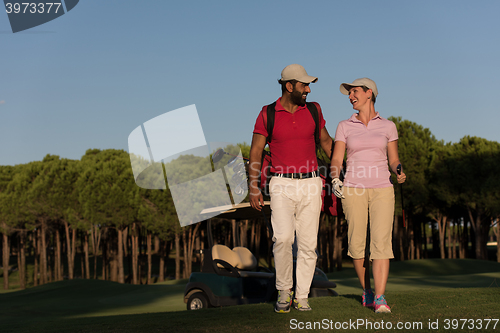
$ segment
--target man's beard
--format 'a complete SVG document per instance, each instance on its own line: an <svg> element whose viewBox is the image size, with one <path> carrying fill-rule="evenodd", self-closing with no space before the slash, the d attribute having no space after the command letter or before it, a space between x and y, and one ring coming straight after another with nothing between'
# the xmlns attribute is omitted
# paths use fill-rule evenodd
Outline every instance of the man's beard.
<svg viewBox="0 0 500 333"><path fill-rule="evenodd" d="M291 95L291 101L295 104L300 106L304 106L305 104L305 99L302 97L303 93L298 91L294 89Z"/></svg>

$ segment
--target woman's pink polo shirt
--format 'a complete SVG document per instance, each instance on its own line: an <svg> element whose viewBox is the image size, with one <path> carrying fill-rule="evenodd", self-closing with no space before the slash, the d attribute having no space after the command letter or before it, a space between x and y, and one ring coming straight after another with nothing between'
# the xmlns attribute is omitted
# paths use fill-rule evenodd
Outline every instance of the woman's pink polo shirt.
<svg viewBox="0 0 500 333"><path fill-rule="evenodd" d="M347 151L346 173L344 181L344 185L348 187L377 188L391 187L390 172L388 167L387 150L388 142L394 141L398 139L397 129L394 123L380 116L377 112L375 117L371 119L367 125L363 124L357 117L357 113L355 113L348 119L340 122L336 130L335 141L341 141L345 143Z"/></svg>

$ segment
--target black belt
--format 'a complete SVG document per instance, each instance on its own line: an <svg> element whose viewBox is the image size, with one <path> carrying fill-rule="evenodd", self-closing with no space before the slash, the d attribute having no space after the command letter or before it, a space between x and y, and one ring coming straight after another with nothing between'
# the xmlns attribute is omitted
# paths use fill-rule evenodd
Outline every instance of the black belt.
<svg viewBox="0 0 500 333"><path fill-rule="evenodd" d="M271 175L277 177L281 177L295 179L305 179L309 178L318 177L319 174L318 171L312 171L314 172L304 173L271 173Z"/></svg>

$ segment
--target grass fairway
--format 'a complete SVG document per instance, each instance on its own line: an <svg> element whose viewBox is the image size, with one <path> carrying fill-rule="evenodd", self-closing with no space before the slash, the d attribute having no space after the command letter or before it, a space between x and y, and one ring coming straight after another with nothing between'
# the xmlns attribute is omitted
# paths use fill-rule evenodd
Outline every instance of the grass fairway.
<svg viewBox="0 0 500 333"><path fill-rule="evenodd" d="M186 311L182 297L186 281L170 282L148 286L123 285L111 282L91 280L77 280L58 282L25 290L0 294L0 332L213 332L280 332L355 329L369 331L417 331L421 332L450 331L500 331L500 323L484 319L500 319L500 263L471 260L418 260L420 261L393 262L386 297L394 313L388 314L376 314L360 305L361 298L353 270L349 268L328 276L338 284L339 297L312 298L310 302L313 311L303 313L293 310L288 314L275 314L271 303L208 309L196 311Z"/></svg>

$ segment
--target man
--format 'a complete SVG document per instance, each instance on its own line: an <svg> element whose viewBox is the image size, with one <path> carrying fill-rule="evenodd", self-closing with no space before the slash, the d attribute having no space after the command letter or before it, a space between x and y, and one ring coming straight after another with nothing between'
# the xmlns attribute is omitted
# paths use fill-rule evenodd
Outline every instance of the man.
<svg viewBox="0 0 500 333"><path fill-rule="evenodd" d="M284 68L278 81L282 87L282 96L276 101L274 124L270 141L268 140L267 121L267 110L268 106L264 106L256 121L251 145L249 174L250 182L250 202L252 207L260 211L264 203L262 194L258 186L258 181L263 149L268 142L272 159L271 172L272 176L269 186L271 201L273 236L274 245L273 249L276 271L276 287L279 293L274 310L279 313L289 313L293 297L293 261L292 246L296 237L297 245L296 283L294 307L301 311L311 310L308 301L309 290L313 278L317 257L316 250L319 219L322 203L321 199L322 181L317 170L316 145L315 135L316 123L306 104L307 95L311 92L309 84L317 81L317 77L309 76L301 65L293 64ZM333 142L327 131L319 104L314 103L317 109L320 133L320 145L329 157Z"/></svg>

